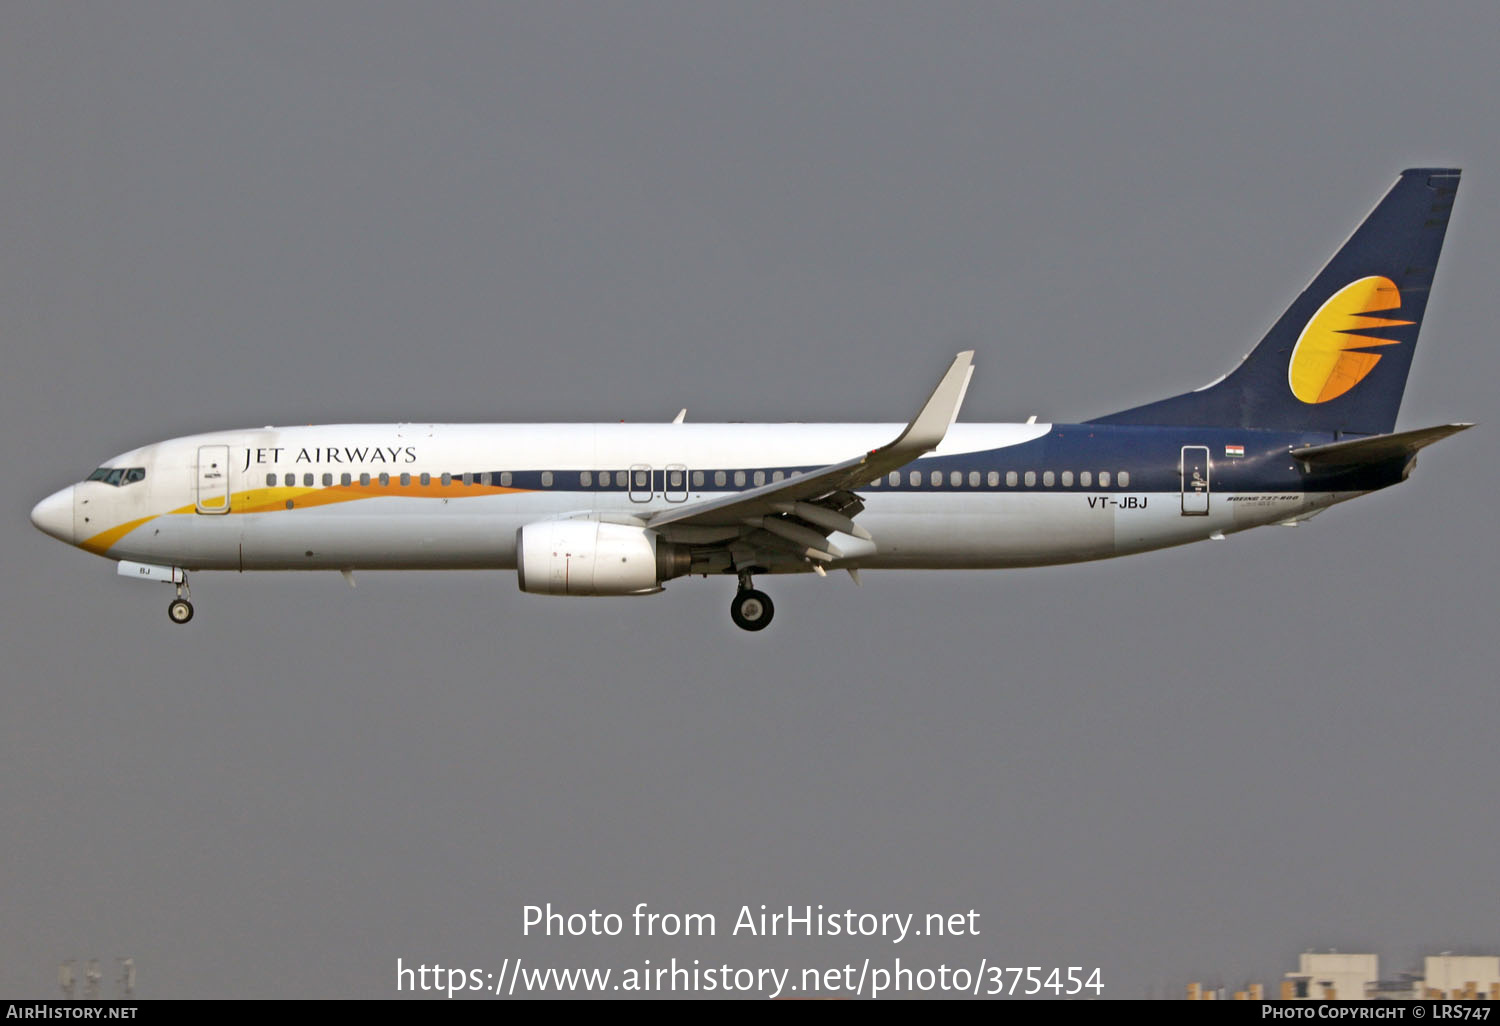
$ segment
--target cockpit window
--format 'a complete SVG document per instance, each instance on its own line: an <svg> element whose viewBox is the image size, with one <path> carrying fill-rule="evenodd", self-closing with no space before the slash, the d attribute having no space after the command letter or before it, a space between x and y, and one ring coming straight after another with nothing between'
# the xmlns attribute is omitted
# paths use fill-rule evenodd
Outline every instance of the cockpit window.
<svg viewBox="0 0 1500 1026"><path fill-rule="evenodd" d="M96 481L119 487L144 480L146 473L145 468L118 468L102 467L95 470L86 480L91 481Z"/></svg>

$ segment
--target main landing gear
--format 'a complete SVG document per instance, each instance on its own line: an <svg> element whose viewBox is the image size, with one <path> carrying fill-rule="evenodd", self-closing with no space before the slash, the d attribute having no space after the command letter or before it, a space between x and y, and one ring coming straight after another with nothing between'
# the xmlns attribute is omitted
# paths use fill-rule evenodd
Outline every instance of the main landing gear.
<svg viewBox="0 0 1500 1026"><path fill-rule="evenodd" d="M186 573L183 573L181 582L176 585L177 596L169 605L169 617L172 622L178 624L184 624L192 620L194 613L194 608L189 598Z"/></svg>
<svg viewBox="0 0 1500 1026"><path fill-rule="evenodd" d="M768 595L752 588L751 574L746 570L739 574L739 589L731 605L731 618L736 625L747 631L760 631L769 625L774 615L774 605Z"/></svg>

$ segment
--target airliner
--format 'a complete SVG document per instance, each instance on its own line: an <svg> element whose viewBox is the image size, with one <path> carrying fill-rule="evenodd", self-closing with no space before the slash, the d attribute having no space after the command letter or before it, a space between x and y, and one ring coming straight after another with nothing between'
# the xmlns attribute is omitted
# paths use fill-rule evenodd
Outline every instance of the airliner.
<svg viewBox="0 0 1500 1026"><path fill-rule="evenodd" d="M753 585L755 576L864 570L1017 568L1095 560L1222 537L1257 526L1300 524L1333 505L1405 481L1420 449L1472 425L1460 422L1398 432L1393 430L1461 174L1457 169L1408 169L1235 370L1203 388L1079 423L956 424L973 369L972 352L959 353L915 416L907 424L744 424L668 422L647 424L353 424L215 431L129 450L35 505L30 518L45 534L113 561L124 576L175 585L171 622L193 619L187 574L198 571L333 570L353 582L355 570L514 569L521 592L562 596L646 595L679 577L725 575L738 580L730 618L745 631L760 631L773 620L773 600Z"/></svg>

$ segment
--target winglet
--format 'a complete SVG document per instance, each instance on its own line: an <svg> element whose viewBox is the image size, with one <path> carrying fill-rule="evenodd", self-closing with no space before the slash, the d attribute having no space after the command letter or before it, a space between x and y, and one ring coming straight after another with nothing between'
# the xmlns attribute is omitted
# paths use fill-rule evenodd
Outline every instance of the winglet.
<svg viewBox="0 0 1500 1026"><path fill-rule="evenodd" d="M918 455L932 451L941 443L948 429L956 419L973 372L973 350L959 352L921 410L901 434L886 449L904 452L912 451Z"/></svg>

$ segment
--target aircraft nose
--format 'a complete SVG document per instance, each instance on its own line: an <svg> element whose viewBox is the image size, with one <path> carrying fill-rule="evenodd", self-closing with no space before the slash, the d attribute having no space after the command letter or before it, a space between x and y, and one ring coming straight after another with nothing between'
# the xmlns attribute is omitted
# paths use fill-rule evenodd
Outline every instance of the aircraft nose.
<svg viewBox="0 0 1500 1026"><path fill-rule="evenodd" d="M30 516L32 523L43 532L53 537L70 544L74 543L74 486L69 486L43 499L32 509Z"/></svg>

